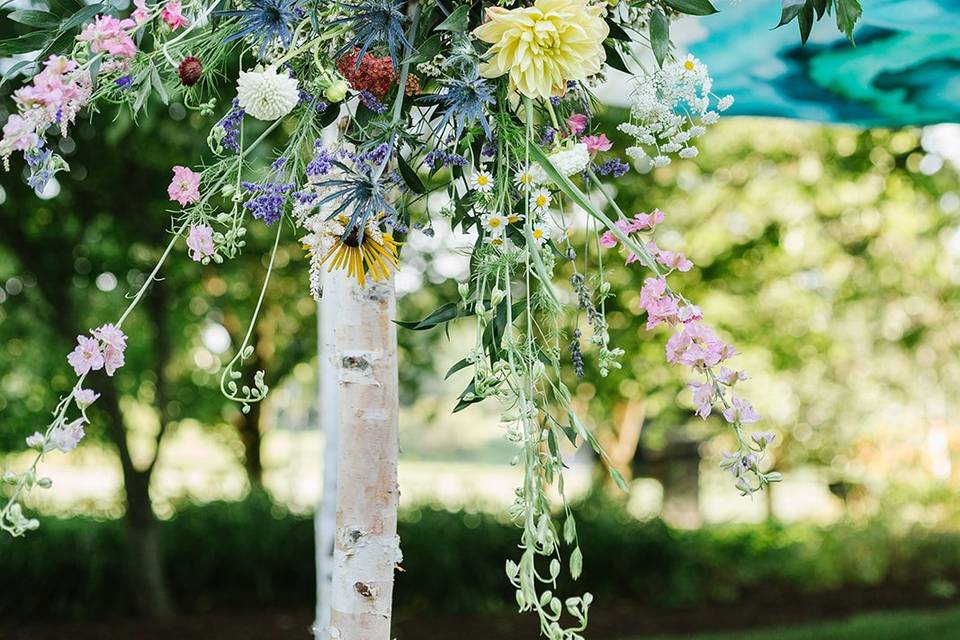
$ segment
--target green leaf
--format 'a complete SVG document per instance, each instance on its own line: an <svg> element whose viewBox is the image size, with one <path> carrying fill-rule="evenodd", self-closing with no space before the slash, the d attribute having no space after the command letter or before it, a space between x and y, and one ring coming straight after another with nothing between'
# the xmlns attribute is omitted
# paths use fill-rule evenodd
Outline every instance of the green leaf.
<svg viewBox="0 0 960 640"><path fill-rule="evenodd" d="M609 467L609 471L610 475L619 488L623 491L629 493L629 487L622 475L613 467Z"/></svg>
<svg viewBox="0 0 960 640"><path fill-rule="evenodd" d="M29 26L47 30L56 29L60 24L61 20L55 15L46 11L22 9L10 12L7 16L9 20Z"/></svg>
<svg viewBox="0 0 960 640"><path fill-rule="evenodd" d="M472 365L472 362L465 358L459 361L450 367L445 376L444 375L444 380L448 379L455 373L468 367Z"/></svg>
<svg viewBox="0 0 960 640"><path fill-rule="evenodd" d="M609 29L609 38L625 42L631 42L632 40L628 33L616 22L607 17L605 21Z"/></svg>
<svg viewBox="0 0 960 640"><path fill-rule="evenodd" d="M164 87L158 72L155 66L151 66L150 79L151 84L165 106L169 104L169 97Z"/></svg>
<svg viewBox="0 0 960 640"><path fill-rule="evenodd" d="M442 46L441 34L435 34L419 45L416 52L405 61L415 65L431 61L440 51Z"/></svg>
<svg viewBox="0 0 960 640"><path fill-rule="evenodd" d="M459 401L452 411L452 413L456 413L466 408L472 404L479 402L483 399L475 396L471 400L464 399L466 395L475 393L475 382L472 380L459 396Z"/></svg>
<svg viewBox="0 0 960 640"><path fill-rule="evenodd" d="M0 79L0 88L9 79L16 75L22 70L34 64L34 61L28 60L23 60L13 65L8 69L6 71Z"/></svg>
<svg viewBox="0 0 960 640"><path fill-rule="evenodd" d="M801 39L801 44L805 44L809 37L814 21L814 9L812 3L807 2L803 7L798 17L798 22Z"/></svg>
<svg viewBox="0 0 960 640"><path fill-rule="evenodd" d="M778 23L774 28L778 28L790 22L795 19L803 8L807 0L782 0L781 13L780 21Z"/></svg>
<svg viewBox="0 0 960 640"><path fill-rule="evenodd" d="M629 74L630 72L617 49L604 41L603 45L606 55L606 61L609 66Z"/></svg>
<svg viewBox="0 0 960 640"><path fill-rule="evenodd" d="M96 15L105 11L107 7L102 3L99 3L91 5L85 6L74 13L64 21L60 28L62 32L66 32L87 22Z"/></svg>
<svg viewBox="0 0 960 640"><path fill-rule="evenodd" d="M681 13L689 15L701 16L710 15L718 12L716 8L707 0L665 0L666 5Z"/></svg>
<svg viewBox="0 0 960 640"><path fill-rule="evenodd" d="M831 5L830 2L832 0L813 0L816 13L816 19L819 20L827 13Z"/></svg>
<svg viewBox="0 0 960 640"><path fill-rule="evenodd" d="M13 38L7 39L0 41L0 57L9 57L18 54L26 53L39 50L43 48L54 34L48 31L35 31Z"/></svg>
<svg viewBox="0 0 960 640"><path fill-rule="evenodd" d="M436 309L425 318L419 321L395 321L396 324L405 328L413 330L426 330L459 317L469 314L465 311L461 311L457 303L449 302Z"/></svg>
<svg viewBox="0 0 960 640"><path fill-rule="evenodd" d="M660 9L656 7L650 15L650 37L651 47L657 61L658 66L662 67L669 50L670 41L669 30L669 21Z"/></svg>
<svg viewBox="0 0 960 640"><path fill-rule="evenodd" d="M853 30L862 13L862 8L859 0L834 0L836 12L836 22L838 27L847 37L852 42L854 42L853 34Z"/></svg>
<svg viewBox="0 0 960 640"><path fill-rule="evenodd" d="M423 183L414 169L410 167L406 160L398 153L397 155L399 171L405 183L411 190L417 194L422 194L427 193Z"/></svg>
<svg viewBox="0 0 960 640"><path fill-rule="evenodd" d="M469 18L470 4L461 4L442 22L434 29L438 31L448 31L458 33L462 33L467 31L469 24Z"/></svg>

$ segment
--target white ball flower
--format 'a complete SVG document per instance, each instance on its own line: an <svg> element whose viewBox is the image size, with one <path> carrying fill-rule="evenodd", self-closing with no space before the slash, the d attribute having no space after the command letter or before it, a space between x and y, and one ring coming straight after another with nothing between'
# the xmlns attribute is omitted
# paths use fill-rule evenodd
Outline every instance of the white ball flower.
<svg viewBox="0 0 960 640"><path fill-rule="evenodd" d="M577 143L571 147L557 152L547 157L560 174L566 177L572 176L586 170L590 163L590 156L585 143ZM548 177L545 171L538 165L532 165L529 170L536 184L542 184L548 182Z"/></svg>
<svg viewBox="0 0 960 640"><path fill-rule="evenodd" d="M278 73L275 68L270 67L266 69L239 73L237 88L238 105L245 110L247 114L257 119L268 121L276 120L288 114L295 107L299 100L298 81L284 73Z"/></svg>

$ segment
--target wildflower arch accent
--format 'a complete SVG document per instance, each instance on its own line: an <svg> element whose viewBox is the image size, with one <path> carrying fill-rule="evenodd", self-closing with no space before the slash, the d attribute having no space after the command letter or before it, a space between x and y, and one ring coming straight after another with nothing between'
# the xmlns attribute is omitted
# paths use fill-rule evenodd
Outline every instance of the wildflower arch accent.
<svg viewBox="0 0 960 640"><path fill-rule="evenodd" d="M487 399L497 401L522 474L510 512L521 530L518 556L505 564L520 610L536 613L542 634L554 640L578 640L587 624L591 594L562 598L555 591L560 573L580 576L583 553L563 488L565 448L586 443L605 459L596 439L574 410L564 366L582 376L585 358L595 358L602 374L618 367L623 349L610 343L604 302L611 293L605 276L618 261L650 271L640 295L648 327L671 330L665 359L689 369L697 414L722 413L738 446L722 462L744 495L780 479L763 461L773 435L745 431L760 418L735 388L746 374L727 366L736 350L705 322L701 309L670 286L670 274L694 267L678 248L661 248L653 238L664 212L623 212L605 184L635 167L646 170L696 155L696 141L734 100L714 94L707 70L697 58L679 56L670 42L670 23L677 16L714 14L710 0L537 0L529 2L358 0L324 3L308 0L242 0L222 8L220 0L135 0L135 11L123 17L107 4L12 11L7 16L31 31L0 45L4 54L37 53L9 68L7 78L29 71L33 78L14 93L16 111L3 126L0 157L22 154L31 186L40 192L56 173L70 169L50 139L67 135L82 111L112 105L148 118L150 101L179 102L202 117L219 116L209 131L209 157L174 167L167 196L179 206L161 259L119 319L80 336L68 360L78 379L56 408L51 422L26 440L37 453L29 468L4 474L13 491L0 514L0 527L16 537L40 526L21 507L27 491L51 486L38 466L52 450L69 451L83 438L87 409L98 397L82 385L90 374L112 375L125 361L123 324L183 237L191 260L218 264L246 250L249 224L270 225L276 233L258 302L267 290L281 233L295 227L309 256L309 290L320 299L327 278L352 306L337 330L341 433L340 506L330 624L319 632L349 639L389 637L389 599L395 562L396 370L391 279L407 236L446 225L470 244L469 277L459 285L459 296L418 322L398 322L403 329L424 330L457 321L473 322L475 341L453 369L473 374L454 411ZM635 90L630 119L619 127L634 143L619 150L597 124L595 93L609 67L632 73ZM784 0L780 23L797 20L803 40L830 9L848 36L860 12L857 0ZM270 392L262 371L245 381L238 365L252 356L252 324L222 374L221 391L246 411ZM268 144L277 148L268 167L253 165L251 151ZM240 64L235 93L217 84L234 60ZM380 399L368 413L355 390L366 386ZM321 134L343 115L340 137L330 145ZM557 520L549 496L555 487L562 499ZM568 286L555 281L561 266L572 271Z"/></svg>

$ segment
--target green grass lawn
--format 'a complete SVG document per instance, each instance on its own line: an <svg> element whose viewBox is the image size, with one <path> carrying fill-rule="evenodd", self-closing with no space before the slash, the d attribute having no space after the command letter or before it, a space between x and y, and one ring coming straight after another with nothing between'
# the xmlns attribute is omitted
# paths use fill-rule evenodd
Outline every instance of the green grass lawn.
<svg viewBox="0 0 960 640"><path fill-rule="evenodd" d="M643 640L699 640L949 640L960 639L960 609L929 612L906 611L902 612L888 612L858 615L845 620L800 626L736 632L678 636L662 636L656 639Z"/></svg>

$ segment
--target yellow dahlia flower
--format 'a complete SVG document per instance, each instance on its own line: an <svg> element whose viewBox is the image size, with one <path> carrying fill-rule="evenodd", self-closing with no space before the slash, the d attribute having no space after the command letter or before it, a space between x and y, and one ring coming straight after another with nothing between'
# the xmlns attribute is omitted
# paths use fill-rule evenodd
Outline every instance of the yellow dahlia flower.
<svg viewBox="0 0 960 640"><path fill-rule="evenodd" d="M601 16L602 8L590 4L587 0L537 0L533 6L508 10L501 7L492 7L487 10L487 21L472 32L477 38L492 45L488 51L486 61L480 65L480 74L492 79L509 73L510 86L529 98L557 96L565 91L567 81L583 79L598 72L606 57L602 44L610 30Z"/></svg>

